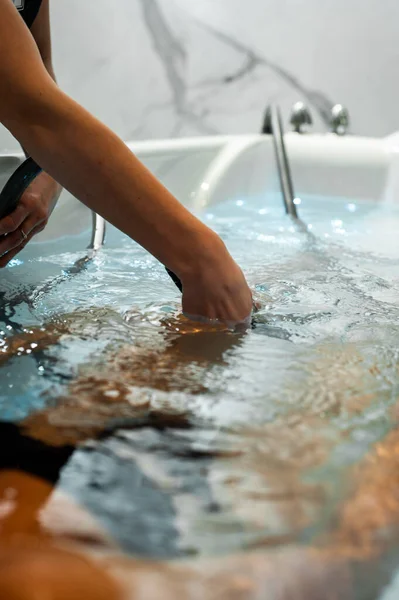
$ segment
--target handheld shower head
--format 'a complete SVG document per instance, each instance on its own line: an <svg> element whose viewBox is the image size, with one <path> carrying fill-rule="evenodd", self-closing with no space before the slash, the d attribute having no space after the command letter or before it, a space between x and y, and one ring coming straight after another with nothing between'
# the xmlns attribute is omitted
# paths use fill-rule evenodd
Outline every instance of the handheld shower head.
<svg viewBox="0 0 399 600"><path fill-rule="evenodd" d="M0 218L3 218L13 212L22 196L25 191L36 177L42 172L42 168L31 158L28 158L18 167L8 180L0 194Z"/></svg>

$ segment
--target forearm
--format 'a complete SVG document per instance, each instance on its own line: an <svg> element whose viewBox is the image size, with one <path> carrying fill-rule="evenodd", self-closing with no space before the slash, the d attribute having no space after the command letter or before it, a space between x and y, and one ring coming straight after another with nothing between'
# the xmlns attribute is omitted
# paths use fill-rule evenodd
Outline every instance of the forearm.
<svg viewBox="0 0 399 600"><path fill-rule="evenodd" d="M194 269L197 262L211 256L215 250L223 250L223 245L217 237L178 202L138 160L118 137L55 87L50 91L46 90L45 99L34 102L24 118L16 118L5 123L36 161L59 182L89 207L97 212L143 246L167 266L183 278L188 269Z"/></svg>
<svg viewBox="0 0 399 600"><path fill-rule="evenodd" d="M59 198L62 192L62 186L52 177L48 173L42 172L41 177L42 181L46 181L45 185L53 190L54 206ZM55 74L51 60L43 60L43 63L48 73L54 82L57 83ZM22 149L27 159L30 156L26 149L23 146Z"/></svg>
<svg viewBox="0 0 399 600"><path fill-rule="evenodd" d="M0 82L0 120L44 170L79 199L142 245L177 275L183 283L182 307L186 314L237 323L247 319L251 312L252 296L242 272L230 256L220 238L186 210L143 166L114 134L59 90L43 65L43 56L50 56L48 49L48 36L40 26L34 35L42 39L42 44L36 44L11 2L0 0ZM21 238L12 221L7 229L15 236L3 248L9 260L16 243L19 248ZM36 215L30 226L32 231L44 221ZM48 0L43 0L42 8L48 8Z"/></svg>
<svg viewBox="0 0 399 600"><path fill-rule="evenodd" d="M55 74L52 63L51 61L43 60L43 63L45 67L47 72L53 80L56 84L57 83ZM24 153L26 158L29 158L29 154L23 146L21 146L22 150Z"/></svg>

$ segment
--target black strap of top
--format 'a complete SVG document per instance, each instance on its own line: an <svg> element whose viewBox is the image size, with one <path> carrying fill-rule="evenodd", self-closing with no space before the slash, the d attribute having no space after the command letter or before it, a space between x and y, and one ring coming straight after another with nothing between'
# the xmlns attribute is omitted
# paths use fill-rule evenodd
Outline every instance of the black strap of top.
<svg viewBox="0 0 399 600"><path fill-rule="evenodd" d="M16 8L17 8L28 27L30 28L38 14L43 0L12 0Z"/></svg>
<svg viewBox="0 0 399 600"><path fill-rule="evenodd" d="M66 465L74 451L74 447L66 445L59 447L49 446L39 441L26 436L16 424L0 422L0 471L5 470L17 470L42 478L55 486L59 478L61 469Z"/></svg>

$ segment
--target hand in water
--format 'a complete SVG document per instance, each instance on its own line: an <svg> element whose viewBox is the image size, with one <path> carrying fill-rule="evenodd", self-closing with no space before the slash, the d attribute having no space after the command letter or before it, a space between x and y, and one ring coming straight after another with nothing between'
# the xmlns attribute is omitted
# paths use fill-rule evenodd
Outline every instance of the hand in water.
<svg viewBox="0 0 399 600"><path fill-rule="evenodd" d="M0 221L0 268L5 267L26 245L34 236L44 229L55 206L62 189L47 173L40 173L27 189L23 195L16 209L9 215Z"/></svg>
<svg viewBox="0 0 399 600"><path fill-rule="evenodd" d="M193 319L203 318L222 321L230 327L239 324L249 322L253 307L253 303L251 291L241 270L232 258L221 240L218 240L218 244L213 253L211 259L207 261L199 271L182 278L183 288L183 313Z"/></svg>

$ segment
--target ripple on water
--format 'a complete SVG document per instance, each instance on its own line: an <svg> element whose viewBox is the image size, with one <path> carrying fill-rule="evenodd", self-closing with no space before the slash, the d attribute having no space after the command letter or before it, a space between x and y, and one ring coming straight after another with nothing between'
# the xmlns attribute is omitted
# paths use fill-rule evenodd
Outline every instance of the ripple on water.
<svg viewBox="0 0 399 600"><path fill-rule="evenodd" d="M82 273L23 296L21 302L4 314L0 337L0 407L5 419L24 420L25 430L51 444L88 442L78 450L62 476L62 486L91 510L128 551L149 556L177 556L199 553L231 552L235 549L317 540L331 530L331 519L350 489L350 472L394 426L398 383L398 299L397 256L376 246L375 237L370 252L365 243L362 222L382 233L382 224L397 229L398 211L392 211L390 220L367 204L349 211L347 201L336 200L334 210L306 197L301 204L303 218L312 225L311 236L298 230L286 219L275 200L263 215L265 201L217 206L205 220L223 235L235 257L245 269L261 306L251 332L239 333L195 325L178 316L179 297L161 265L133 243L111 232L110 244ZM46 264L53 275L68 264L72 256L62 254L49 257ZM7 297L12 299L13 287L7 283Z"/></svg>

